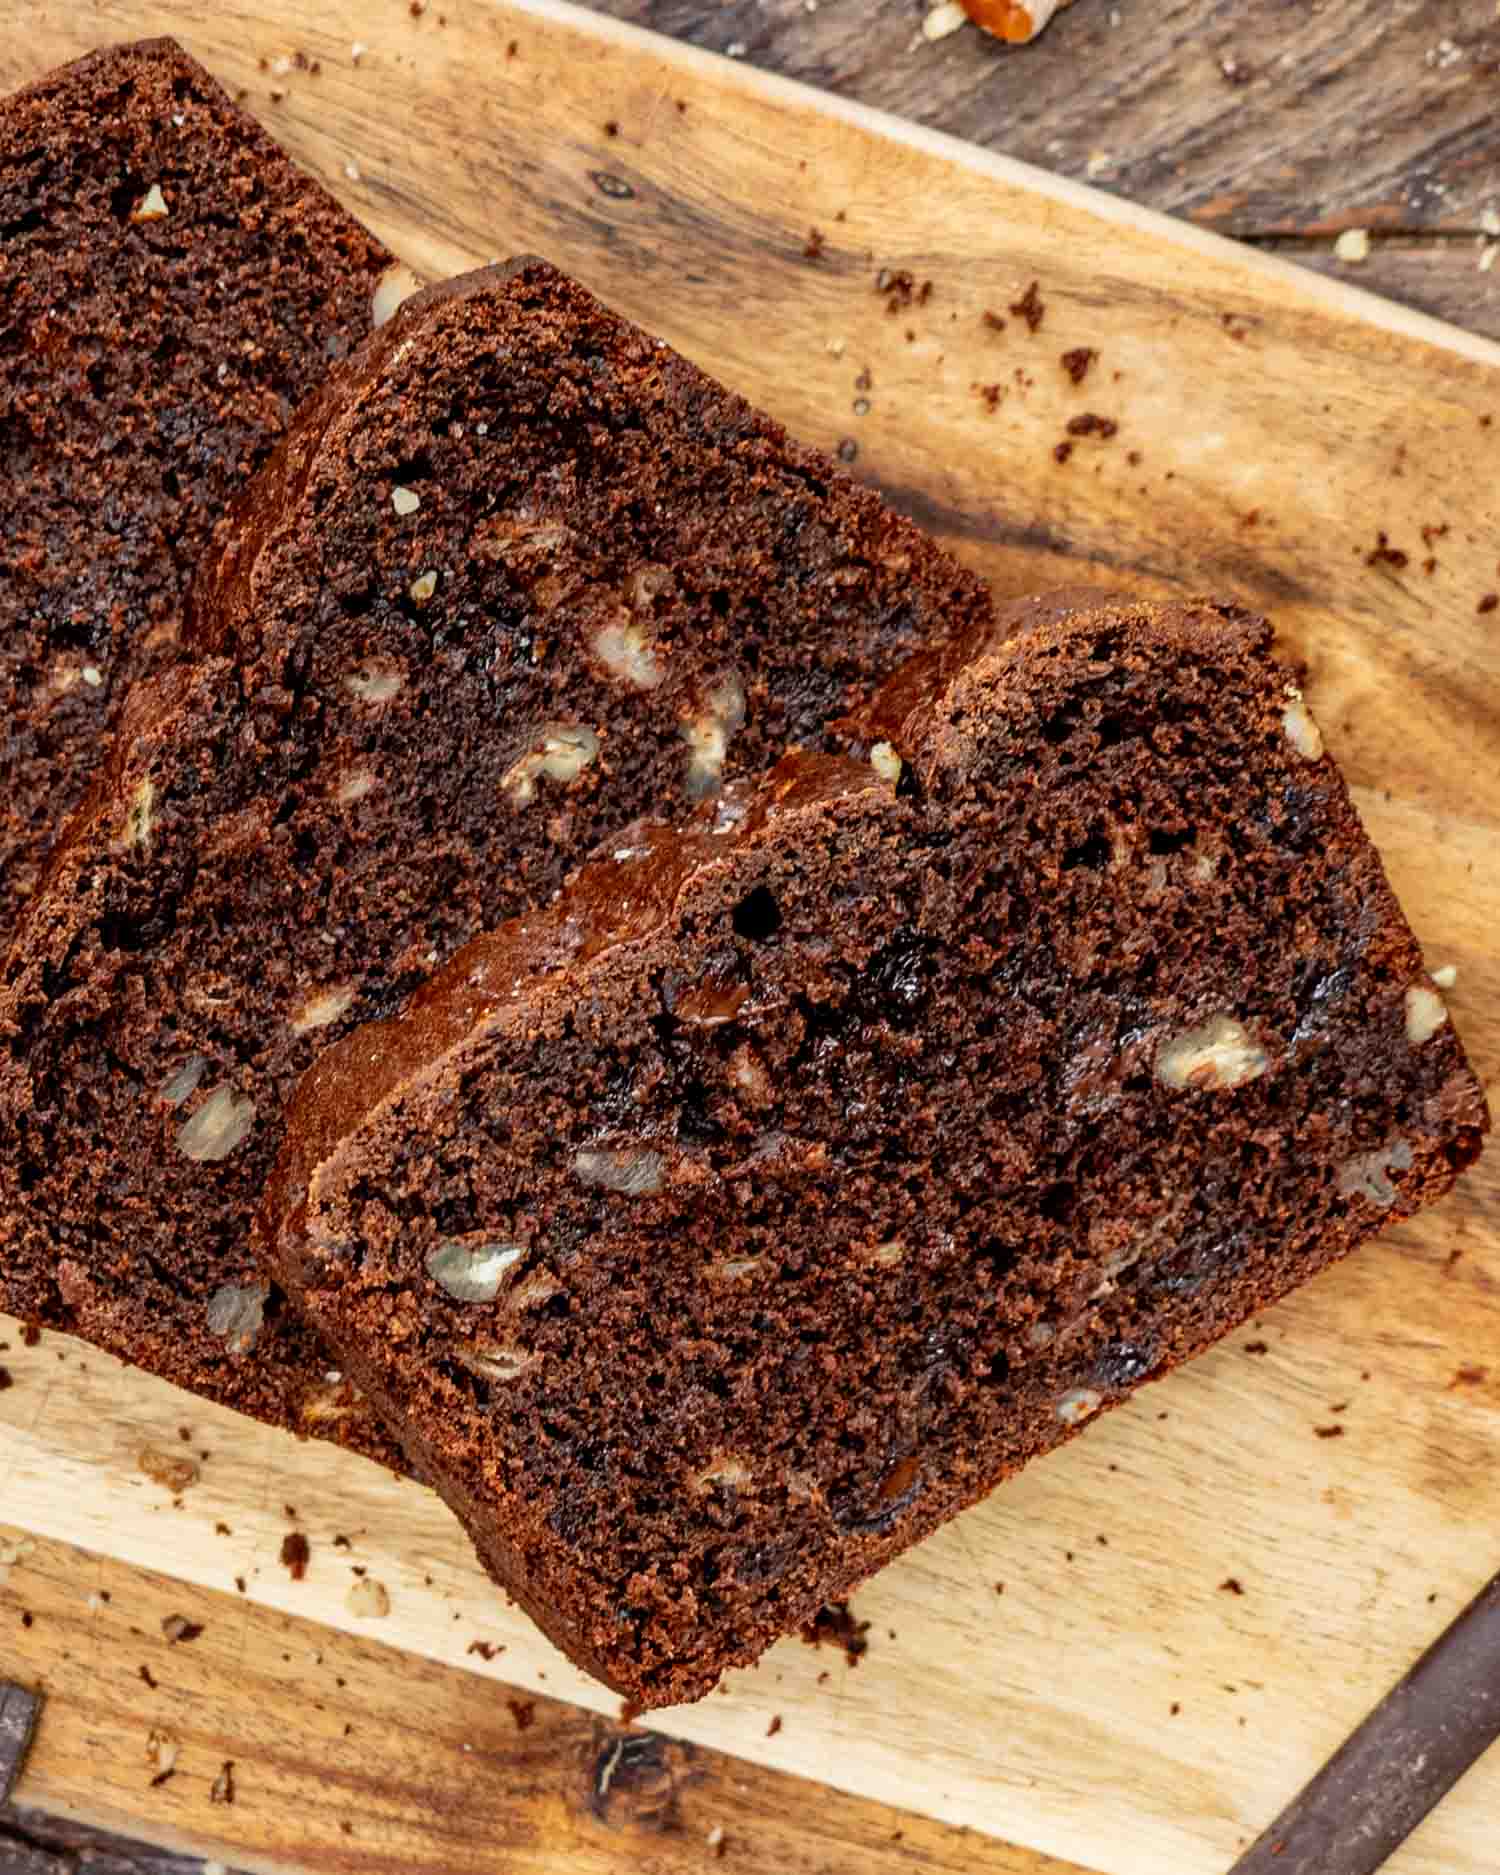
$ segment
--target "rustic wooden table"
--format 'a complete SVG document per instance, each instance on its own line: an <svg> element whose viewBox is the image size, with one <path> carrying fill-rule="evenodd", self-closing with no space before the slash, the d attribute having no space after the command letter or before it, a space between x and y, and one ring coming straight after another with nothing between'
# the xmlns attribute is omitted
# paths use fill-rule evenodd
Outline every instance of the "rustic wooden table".
<svg viewBox="0 0 1500 1875"><path fill-rule="evenodd" d="M1500 147L1492 130L1500 71L1500 11L1492 0L1327 0L1303 8L1280 0L1077 0L1032 47L1009 50L967 28L933 46L920 37L924 0L595 0L598 10L876 105L1336 273L1479 332L1500 338L1500 266L1490 267L1500 235ZM701 1864L713 1819L729 1844L748 1820L764 1846L786 1819L777 1867L852 1871L905 1867L1041 1875L1044 1859L710 1753L624 1733L559 1702L532 1701L525 1729L499 1735L482 1681L277 1618L281 1649L347 1647L376 1735L400 1742L410 1800L420 1802L425 1769L464 1727L507 1761L514 1802L496 1829L497 1866L526 1867L537 1836L574 1841L579 1871L636 1864L672 1871ZM13 1809L0 1811L0 1875L50 1875L87 1866L103 1875L185 1875L210 1865L164 1850L99 1838L75 1826ZM161 1614L201 1613L191 1591L129 1571L132 1634L159 1628ZM36 1611L36 1620L77 1621L68 1550L59 1544L38 1579L58 1585L56 1605ZM294 1735L300 1693L292 1683L267 1703L266 1725ZM1370 232L1369 256L1356 264L1334 255L1334 238L1347 228ZM81 1723L103 1727L129 1687L103 1685ZM286 1801L317 1803L317 1789L288 1762ZM388 1780L387 1747L374 1746L373 1762ZM90 1563L90 1581L96 1586L115 1565ZM0 1727L0 1791L5 1787L5 1737Z"/></svg>

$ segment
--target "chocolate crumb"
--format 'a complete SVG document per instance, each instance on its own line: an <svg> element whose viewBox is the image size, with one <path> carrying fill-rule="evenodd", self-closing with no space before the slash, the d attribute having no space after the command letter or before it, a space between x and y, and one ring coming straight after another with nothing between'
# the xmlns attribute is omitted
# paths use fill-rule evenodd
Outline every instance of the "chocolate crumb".
<svg viewBox="0 0 1500 1875"><path fill-rule="evenodd" d="M1481 596L1476 606L1476 614L1485 615L1500 607L1500 593L1490 592Z"/></svg>
<svg viewBox="0 0 1500 1875"><path fill-rule="evenodd" d="M1055 445L1052 452L1054 459L1060 464L1066 463L1072 455L1074 447L1072 441L1064 440Z"/></svg>
<svg viewBox="0 0 1500 1875"><path fill-rule="evenodd" d="M824 249L826 238L821 230L814 227L809 230L807 238L803 248L803 257L811 261L820 259Z"/></svg>
<svg viewBox="0 0 1500 1875"><path fill-rule="evenodd" d="M1118 432L1118 424L1115 420L1092 413L1083 413L1069 420L1066 426L1068 434L1074 436L1096 435L1103 439L1108 439Z"/></svg>
<svg viewBox="0 0 1500 1875"><path fill-rule="evenodd" d="M1259 1356L1266 1355L1269 1351L1268 1343L1263 1340L1257 1340L1244 1344L1243 1350L1246 1354Z"/></svg>
<svg viewBox="0 0 1500 1875"><path fill-rule="evenodd" d="M507 1704L517 1730L523 1732L531 1727L535 1720L535 1701L509 1698Z"/></svg>
<svg viewBox="0 0 1500 1875"><path fill-rule="evenodd" d="M1488 1369L1484 1366L1476 1364L1464 1364L1458 1368L1449 1384L1450 1389L1465 1386L1482 1385L1488 1377Z"/></svg>
<svg viewBox="0 0 1500 1875"><path fill-rule="evenodd" d="M985 310L982 316L982 324L988 329L995 332L1004 332L1007 326L1007 322L1004 317L991 310Z"/></svg>
<svg viewBox="0 0 1500 1875"><path fill-rule="evenodd" d="M994 1583L994 1589L997 1594L1003 1594L1005 1591L1005 1584L1002 1580Z"/></svg>
<svg viewBox="0 0 1500 1875"><path fill-rule="evenodd" d="M233 1533L231 1527L226 1523L222 1521L217 1521L214 1526L215 1534L222 1536L231 1536Z"/></svg>
<svg viewBox="0 0 1500 1875"><path fill-rule="evenodd" d="M280 1561L288 1568L292 1581L300 1581L305 1577L310 1557L310 1548L307 1537L302 1532L292 1532L285 1537L280 1547Z"/></svg>
<svg viewBox="0 0 1500 1875"><path fill-rule="evenodd" d="M992 414L996 411L1004 395L1003 387L998 382L986 385L977 383L973 388L985 404L987 411Z"/></svg>
<svg viewBox="0 0 1500 1875"><path fill-rule="evenodd" d="M1091 364L1098 358L1097 350L1091 347L1077 347L1063 353L1060 359L1061 366L1074 385L1082 384Z"/></svg>
<svg viewBox="0 0 1500 1875"><path fill-rule="evenodd" d="M847 1601L826 1603L812 1621L803 1628L801 1636L806 1644L816 1646L827 1644L842 1647L849 1667L856 1666L869 1647L867 1635L871 1623L857 1621Z"/></svg>
<svg viewBox="0 0 1500 1875"><path fill-rule="evenodd" d="M1409 562L1409 555L1402 549L1390 547L1388 533L1384 530L1377 530L1377 545L1365 555L1365 565L1373 567L1379 565L1384 565L1398 571L1405 568Z"/></svg>
<svg viewBox="0 0 1500 1875"><path fill-rule="evenodd" d="M1039 281L1034 279L1028 286L1018 301L1010 304L1008 310L1014 315L1024 320L1030 332L1034 335L1042 325L1045 314L1045 307L1039 293Z"/></svg>
<svg viewBox="0 0 1500 1875"><path fill-rule="evenodd" d="M161 1625L163 1634L169 1645L191 1643L201 1636L204 1631L204 1623L195 1622L180 1614L170 1614L162 1619Z"/></svg>
<svg viewBox="0 0 1500 1875"><path fill-rule="evenodd" d="M352 1544L349 1538L343 1534L336 1534L332 1540L332 1544L335 1549L352 1550Z"/></svg>
<svg viewBox="0 0 1500 1875"><path fill-rule="evenodd" d="M854 387L857 392L867 392L873 389L873 376L868 366L864 366L854 381Z"/></svg>
<svg viewBox="0 0 1500 1875"><path fill-rule="evenodd" d="M23 1610L21 1614L21 1624L24 1629L30 1629L34 1621L34 1617L30 1611Z"/></svg>
<svg viewBox="0 0 1500 1875"><path fill-rule="evenodd" d="M1179 1715L1181 1711L1181 1703L1175 1701L1170 1704L1169 1710L1170 1716L1174 1717Z"/></svg>
<svg viewBox="0 0 1500 1875"><path fill-rule="evenodd" d="M772 1716L768 1724L766 1733L768 1737L774 1736L782 1730L782 1719L779 1714Z"/></svg>
<svg viewBox="0 0 1500 1875"><path fill-rule="evenodd" d="M477 1655L487 1662L494 1660L500 1652L506 1651L504 1644L494 1644L481 1639L475 1639L469 1643L466 1652L470 1655Z"/></svg>
<svg viewBox="0 0 1500 1875"><path fill-rule="evenodd" d="M7 1390L15 1385L14 1377L6 1366L0 1365L0 1392Z"/></svg>
<svg viewBox="0 0 1500 1875"><path fill-rule="evenodd" d="M1229 1575L1219 1586L1220 1591L1229 1593L1237 1597L1243 1596L1245 1591L1239 1579Z"/></svg>
<svg viewBox="0 0 1500 1875"><path fill-rule="evenodd" d="M1320 1439L1328 1439L1339 1438L1344 1435L1345 1428L1340 1424L1327 1425L1314 1428L1316 1436Z"/></svg>
<svg viewBox="0 0 1500 1875"><path fill-rule="evenodd" d="M247 1592L247 1584L244 1575L236 1575L234 1580L237 1591L243 1595Z"/></svg>
<svg viewBox="0 0 1500 1875"><path fill-rule="evenodd" d="M620 126L618 121L612 119L606 121L603 127L606 137L615 138L620 134Z"/></svg>
<svg viewBox="0 0 1500 1875"><path fill-rule="evenodd" d="M32 1321L28 1321L23 1324L22 1331L22 1344L28 1348L33 1348L39 1344L42 1332L39 1323Z"/></svg>
<svg viewBox="0 0 1500 1875"><path fill-rule="evenodd" d="M147 1687L153 1690L158 1689L158 1683L147 1664L141 1664L137 1670L140 1678Z"/></svg>

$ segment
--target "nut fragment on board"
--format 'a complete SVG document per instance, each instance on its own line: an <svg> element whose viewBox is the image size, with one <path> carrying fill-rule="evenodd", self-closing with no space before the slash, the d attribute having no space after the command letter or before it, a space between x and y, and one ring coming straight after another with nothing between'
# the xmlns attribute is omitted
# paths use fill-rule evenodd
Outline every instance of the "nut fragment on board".
<svg viewBox="0 0 1500 1875"><path fill-rule="evenodd" d="M970 18L987 32L1009 43L1020 44L1035 38L1061 9L1072 0L963 0L964 9Z"/></svg>

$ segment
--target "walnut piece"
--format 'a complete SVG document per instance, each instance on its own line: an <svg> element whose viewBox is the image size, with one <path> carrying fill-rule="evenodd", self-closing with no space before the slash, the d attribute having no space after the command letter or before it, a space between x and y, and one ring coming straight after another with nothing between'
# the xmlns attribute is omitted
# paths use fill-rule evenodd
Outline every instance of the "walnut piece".
<svg viewBox="0 0 1500 1875"><path fill-rule="evenodd" d="M180 1106L195 1092L208 1065L207 1057L201 1055L193 1055L179 1068L162 1083L158 1090L158 1097L169 1106Z"/></svg>
<svg viewBox="0 0 1500 1875"><path fill-rule="evenodd" d="M159 184L153 183L145 194L132 210L130 217L132 222L140 223L169 217L171 210Z"/></svg>
<svg viewBox="0 0 1500 1875"><path fill-rule="evenodd" d="M764 1265L765 1259L759 1256L728 1259L708 1265L704 1272L706 1279L716 1283L734 1282L757 1274Z"/></svg>
<svg viewBox="0 0 1500 1875"><path fill-rule="evenodd" d="M428 1254L425 1265L430 1277L455 1300L466 1304L489 1303L498 1296L504 1277L528 1255L528 1246L504 1242L466 1243L462 1241L451 1241L440 1245Z"/></svg>
<svg viewBox="0 0 1500 1875"><path fill-rule="evenodd" d="M237 1093L229 1083L219 1085L179 1128L176 1135L176 1148L190 1159L201 1162L218 1162L228 1157L248 1136L254 1124L256 1113L255 1101Z"/></svg>
<svg viewBox="0 0 1500 1875"><path fill-rule="evenodd" d="M508 769L502 779L502 789L516 806L526 806L536 797L538 779L544 776L565 785L573 780L598 757L600 746L598 735L584 725L549 723L540 728L535 745Z"/></svg>
<svg viewBox="0 0 1500 1875"><path fill-rule="evenodd" d="M1426 1042L1449 1021L1447 1008L1437 991L1420 982L1407 987L1404 1000L1406 1033L1409 1042L1415 1046Z"/></svg>
<svg viewBox="0 0 1500 1875"><path fill-rule="evenodd" d="M346 674L343 685L358 701L374 706L382 706L392 700L404 687L404 675L396 668L367 665L364 669Z"/></svg>
<svg viewBox="0 0 1500 1875"><path fill-rule="evenodd" d="M352 982L325 988L315 992L303 1002L291 1020L290 1027L293 1034L299 1035L325 1027L339 1020L352 1005L358 993L358 984Z"/></svg>
<svg viewBox="0 0 1500 1875"><path fill-rule="evenodd" d="M753 1476L750 1466L735 1454L725 1454L716 1457L706 1468L692 1477L691 1484L696 1491L705 1492L721 1486L739 1489L749 1484Z"/></svg>
<svg viewBox="0 0 1500 1875"><path fill-rule="evenodd" d="M1170 1087L1215 1091L1231 1090L1263 1075L1269 1066L1268 1054L1241 1023L1226 1014L1217 1014L1201 1025L1182 1032L1162 1043L1157 1052L1155 1068L1157 1080Z"/></svg>
<svg viewBox="0 0 1500 1875"><path fill-rule="evenodd" d="M900 782L903 766L902 758L888 741L878 741L871 748L869 758L871 766L879 777L894 786Z"/></svg>
<svg viewBox="0 0 1500 1875"><path fill-rule="evenodd" d="M1319 761L1325 752L1321 732L1297 689L1288 687L1287 700L1281 719L1285 735L1295 750L1308 761Z"/></svg>
<svg viewBox="0 0 1500 1875"><path fill-rule="evenodd" d="M1354 1155L1340 1167L1336 1180L1336 1188L1342 1195L1363 1197L1380 1208L1390 1208L1399 1195L1388 1175L1389 1170L1404 1171L1413 1165L1413 1150L1408 1142L1399 1138L1370 1152Z"/></svg>
<svg viewBox="0 0 1500 1875"><path fill-rule="evenodd" d="M665 1161L661 1154L648 1150L612 1150L584 1149L575 1153L573 1168L575 1175L583 1185L606 1189L629 1196L648 1195L659 1191L664 1183Z"/></svg>
<svg viewBox="0 0 1500 1875"><path fill-rule="evenodd" d="M146 852L150 849L155 820L155 791L153 779L147 775L136 787L127 810L122 843L127 850Z"/></svg>
<svg viewBox="0 0 1500 1875"><path fill-rule="evenodd" d="M648 692L659 687L666 677L666 665L656 651L653 636L648 629L622 610L611 622L602 626L594 633L590 647L593 658L610 677L639 691Z"/></svg>
<svg viewBox="0 0 1500 1875"><path fill-rule="evenodd" d="M424 604L434 596L438 583L438 573L434 570L429 569L412 580L408 588L409 595L413 602L419 605Z"/></svg>
<svg viewBox="0 0 1500 1875"><path fill-rule="evenodd" d="M387 323L399 306L423 288L424 282L409 266L396 261L382 273L373 290L371 304L371 327L377 329Z"/></svg>
<svg viewBox="0 0 1500 1875"><path fill-rule="evenodd" d="M253 1348L263 1325L264 1308L269 1292L268 1286L262 1283L244 1285L224 1284L214 1294L207 1305L206 1318L210 1332L222 1338L229 1354L245 1354Z"/></svg>
<svg viewBox="0 0 1500 1875"><path fill-rule="evenodd" d="M533 1352L512 1346L488 1345L452 1349L453 1359L483 1380L505 1383L517 1379L541 1358Z"/></svg>
<svg viewBox="0 0 1500 1875"><path fill-rule="evenodd" d="M680 722L679 733L688 746L688 759L684 786L689 799L701 801L717 794L722 786L724 764L730 741L745 721L746 703L744 688L737 675L724 676L706 692L697 708Z"/></svg>
<svg viewBox="0 0 1500 1875"><path fill-rule="evenodd" d="M378 784L377 777L367 770L356 770L347 776L337 790L336 799L340 805L352 805L367 797Z"/></svg>
<svg viewBox="0 0 1500 1875"><path fill-rule="evenodd" d="M1092 1388L1078 1387L1066 1391L1058 1400L1055 1409L1056 1416L1066 1424L1071 1425L1081 1424L1099 1410L1103 1403L1102 1395Z"/></svg>
<svg viewBox="0 0 1500 1875"><path fill-rule="evenodd" d="M421 505L421 499L418 493L405 485L397 485L392 489L391 501L394 512L401 517L407 517L417 512Z"/></svg>

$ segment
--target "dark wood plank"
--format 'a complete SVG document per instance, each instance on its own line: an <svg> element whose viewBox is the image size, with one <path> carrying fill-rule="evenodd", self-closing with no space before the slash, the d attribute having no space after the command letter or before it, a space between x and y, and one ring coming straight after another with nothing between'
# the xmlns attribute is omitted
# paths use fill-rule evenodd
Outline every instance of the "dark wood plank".
<svg viewBox="0 0 1500 1875"><path fill-rule="evenodd" d="M13 1667L47 1681L47 1713L17 1793L30 1809L0 1814L0 1875L198 1875L201 1854L251 1869L354 1875L689 1875L718 1866L773 1875L1086 1875L1073 1865L683 1742L606 1721L570 1705L268 1610L241 1596L202 1590L49 1540L36 1539L0 1591L0 1632ZM91 1833L125 1828L147 1834L171 1853L152 1852ZM162 1624L178 1614L202 1630L191 1642L171 1642ZM170 1742L169 1776L160 1773L162 1736Z"/></svg>
<svg viewBox="0 0 1500 1875"><path fill-rule="evenodd" d="M969 27L933 45L920 39L920 0L782 0L591 0L599 10L719 51L742 44L746 59L1234 235L1332 235L1349 226L1475 233L1485 209L1499 207L1493 125L1500 65L1500 19L1491 0L1450 0L1441 6L1391 7L1387 0L1330 0L1316 9L1274 0L1182 0L1168 8L1138 0L1075 0L1030 47L1009 48ZM1416 266L1389 276L1398 295L1490 332L1500 330L1500 291L1474 292L1438 252L1429 281Z"/></svg>

